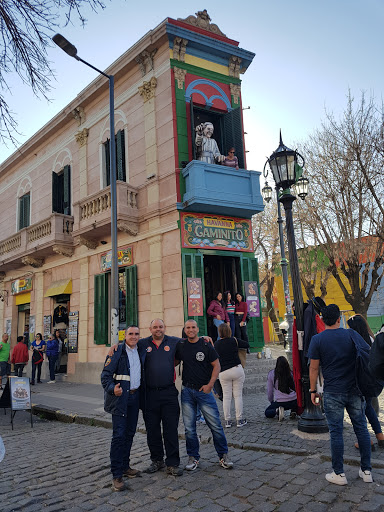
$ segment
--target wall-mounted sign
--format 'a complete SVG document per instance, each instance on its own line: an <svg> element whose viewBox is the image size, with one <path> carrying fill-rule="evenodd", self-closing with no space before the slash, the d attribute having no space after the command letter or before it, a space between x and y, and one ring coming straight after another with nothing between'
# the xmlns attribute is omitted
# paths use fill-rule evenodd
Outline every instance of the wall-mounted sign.
<svg viewBox="0 0 384 512"><path fill-rule="evenodd" d="M68 353L78 353L78 331L79 315L79 311L74 312L69 312L69 322L67 334L68 345Z"/></svg>
<svg viewBox="0 0 384 512"><path fill-rule="evenodd" d="M29 277L27 278L17 279L11 283L11 294L14 295L19 295L17 294L28 292L32 290L32 279L33 278Z"/></svg>
<svg viewBox="0 0 384 512"><path fill-rule="evenodd" d="M192 213L181 213L181 224L182 246L185 248L197 248L249 252L253 252L253 246L251 221L247 219L243 219L206 214Z"/></svg>
<svg viewBox="0 0 384 512"><path fill-rule="evenodd" d="M52 320L52 316L51 315L47 315L43 317L43 336L45 340L47 340L52 331L51 330Z"/></svg>
<svg viewBox="0 0 384 512"><path fill-rule="evenodd" d="M121 267L128 266L133 264L133 256L132 247L125 247L118 249L118 255L117 253L118 261L118 266ZM113 252L109 251L101 255L101 272L109 271L111 268L112 253Z"/></svg>
<svg viewBox="0 0 384 512"><path fill-rule="evenodd" d="M187 284L188 306L188 316L203 316L203 308L202 287L201 278L187 278Z"/></svg>
<svg viewBox="0 0 384 512"><path fill-rule="evenodd" d="M260 317L260 309L259 294L258 283L251 281L245 281L244 284L245 286L246 302L248 306L248 312L250 317Z"/></svg>
<svg viewBox="0 0 384 512"><path fill-rule="evenodd" d="M10 338L11 334L12 326L12 321L11 319L7 319L6 322L6 327L5 331L8 335Z"/></svg>

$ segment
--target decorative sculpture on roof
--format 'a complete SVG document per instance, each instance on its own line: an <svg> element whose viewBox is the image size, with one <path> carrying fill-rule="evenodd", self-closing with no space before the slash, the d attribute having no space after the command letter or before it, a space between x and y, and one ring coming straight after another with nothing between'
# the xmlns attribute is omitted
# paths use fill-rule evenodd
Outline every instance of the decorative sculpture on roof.
<svg viewBox="0 0 384 512"><path fill-rule="evenodd" d="M196 12L196 17L192 15L188 16L186 19L178 18L178 20L192 25L203 29L219 35L226 37L225 33L222 33L218 26L210 23L211 19L207 12L206 8L205 10Z"/></svg>
<svg viewBox="0 0 384 512"><path fill-rule="evenodd" d="M220 152L216 142L212 137L214 129L213 124L209 122L206 122L201 124L196 127L196 136L195 143L197 151L197 159L210 164L214 164L215 161L220 163L224 161L225 156L220 154Z"/></svg>

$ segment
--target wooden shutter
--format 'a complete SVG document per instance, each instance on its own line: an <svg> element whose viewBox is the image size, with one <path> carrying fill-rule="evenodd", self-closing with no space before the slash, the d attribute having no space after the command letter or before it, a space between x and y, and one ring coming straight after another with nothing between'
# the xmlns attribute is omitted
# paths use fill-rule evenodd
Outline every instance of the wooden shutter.
<svg viewBox="0 0 384 512"><path fill-rule="evenodd" d="M222 148L222 154L226 154L230 147L235 147L236 151L236 155L238 159L239 163L239 168L244 169L245 162L244 155L243 136L243 132L241 118L241 108L237 108L223 115L223 132L224 148Z"/></svg>
<svg viewBox="0 0 384 512"><path fill-rule="evenodd" d="M71 196L70 175L70 166L66 165L63 170L64 177L63 178L63 213L66 215L70 215L71 207L70 209L71 203L71 199L70 194Z"/></svg>
<svg viewBox="0 0 384 512"><path fill-rule="evenodd" d="M195 139L196 135L195 130L194 113L194 109L193 100L191 96L190 106L190 110L191 120L190 118L191 126L191 137L192 155L192 159L195 160L197 159L197 155L195 143Z"/></svg>
<svg viewBox="0 0 384 512"><path fill-rule="evenodd" d="M61 213L59 210L60 201L59 200L59 179L58 175L54 172L52 172L52 212Z"/></svg>
<svg viewBox="0 0 384 512"><path fill-rule="evenodd" d="M29 226L30 224L30 195L29 193L19 198L19 229L22 229Z"/></svg>
<svg viewBox="0 0 384 512"><path fill-rule="evenodd" d="M191 254L193 253L182 253L182 267L184 310L184 316L185 320L192 319L196 321L199 328L200 337L207 334L207 321L205 313L206 309L205 297L204 274L204 270L203 255L199 253ZM187 279L192 277L200 278L202 284L203 306L204 316L188 316L188 307L187 284Z"/></svg>
<svg viewBox="0 0 384 512"><path fill-rule="evenodd" d="M125 269L126 289L126 326L133 325L138 326L138 307L137 284L137 265L133 265Z"/></svg>
<svg viewBox="0 0 384 512"><path fill-rule="evenodd" d="M116 165L117 169L117 180L126 182L126 177L125 154L125 143L124 130L120 130L116 135L116 155L117 161Z"/></svg>
<svg viewBox="0 0 384 512"><path fill-rule="evenodd" d="M106 181L105 179L106 186L110 186L110 138L109 140L108 138L104 144L105 158L105 169Z"/></svg>
<svg viewBox="0 0 384 512"><path fill-rule="evenodd" d="M94 340L95 344L108 344L109 341L108 336L108 315L109 311L108 306L108 273L104 274L94 275Z"/></svg>
<svg viewBox="0 0 384 512"><path fill-rule="evenodd" d="M264 345L264 339L262 319L259 281L258 262L256 258L249 258L241 257L240 261L241 265L241 274L243 286L242 294L245 295L244 285L244 281L256 281L258 284L258 291L260 310L260 317L251 317L247 324L247 330L250 346L253 351L259 351Z"/></svg>

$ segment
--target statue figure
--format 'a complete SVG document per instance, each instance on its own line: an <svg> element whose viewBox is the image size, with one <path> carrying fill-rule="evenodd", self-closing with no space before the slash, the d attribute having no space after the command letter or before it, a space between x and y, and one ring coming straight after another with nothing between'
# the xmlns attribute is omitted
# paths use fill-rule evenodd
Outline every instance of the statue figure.
<svg viewBox="0 0 384 512"><path fill-rule="evenodd" d="M196 136L195 143L197 150L197 159L207 163L214 164L216 161L220 163L224 161L225 157L224 155L221 155L216 142L212 137L214 129L213 124L209 122L206 122L201 124L196 127Z"/></svg>

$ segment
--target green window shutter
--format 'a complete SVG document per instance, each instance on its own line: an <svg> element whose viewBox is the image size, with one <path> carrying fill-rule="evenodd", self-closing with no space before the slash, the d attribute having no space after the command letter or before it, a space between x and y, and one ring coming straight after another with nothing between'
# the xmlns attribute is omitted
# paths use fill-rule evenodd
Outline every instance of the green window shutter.
<svg viewBox="0 0 384 512"><path fill-rule="evenodd" d="M226 155L228 150L231 146L235 147L236 151L236 155L238 159L239 163L239 168L244 168L245 162L244 155L243 136L243 132L241 118L241 108L237 108L223 115L223 132L224 148L222 148L222 153Z"/></svg>
<svg viewBox="0 0 384 512"><path fill-rule="evenodd" d="M137 284L137 265L133 265L125 269L126 289L126 326L133 325L138 326L138 307Z"/></svg>
<svg viewBox="0 0 384 512"><path fill-rule="evenodd" d="M184 316L185 320L192 319L196 321L199 328L200 337L207 334L207 320L205 314L202 316L188 316L188 307L187 284L187 278L200 278L202 285L203 307L203 311L206 311L204 283L204 272L203 255L198 253L194 254L188 253L182 253L182 263L184 307Z"/></svg>
<svg viewBox="0 0 384 512"><path fill-rule="evenodd" d="M241 293L245 295L244 285L244 281L256 281L258 284L258 290L260 313L260 317L251 317L251 318L247 325L247 330L251 351L260 351L264 345L264 339L262 319L259 280L258 262L256 258L249 258L241 257L240 261L241 263L241 273L243 285L243 289Z"/></svg>
<svg viewBox="0 0 384 512"><path fill-rule="evenodd" d="M125 154L125 143L124 130L120 130L116 136L116 147L117 169L117 180L126 181L126 177Z"/></svg>
<svg viewBox="0 0 384 512"><path fill-rule="evenodd" d="M19 229L22 229L29 226L30 224L30 195L29 193L19 198Z"/></svg>
<svg viewBox="0 0 384 512"><path fill-rule="evenodd" d="M94 340L95 344L108 344L109 340L108 335L108 273L93 276L94 278Z"/></svg>
<svg viewBox="0 0 384 512"><path fill-rule="evenodd" d="M107 139L105 143L104 142L105 160L105 164L106 182L106 186L109 186L110 184L110 139Z"/></svg>
<svg viewBox="0 0 384 512"><path fill-rule="evenodd" d="M52 212L60 213L59 212L59 179L58 175L54 172L52 172Z"/></svg>
<svg viewBox="0 0 384 512"><path fill-rule="evenodd" d="M64 175L63 184L63 213L66 215L70 215L70 200L71 202L70 194L71 190L70 189L70 166L66 165L63 170Z"/></svg>

